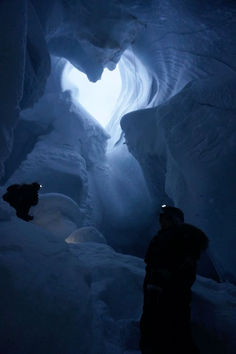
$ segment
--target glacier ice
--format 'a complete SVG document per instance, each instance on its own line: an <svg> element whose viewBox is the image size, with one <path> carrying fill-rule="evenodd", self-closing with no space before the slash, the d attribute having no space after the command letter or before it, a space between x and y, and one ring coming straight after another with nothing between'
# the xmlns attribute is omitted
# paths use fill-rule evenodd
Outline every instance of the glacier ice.
<svg viewBox="0 0 236 354"><path fill-rule="evenodd" d="M58 241L48 232L31 223L25 223L18 219L14 219L9 223L1 223L1 250L0 254L1 262L1 291L2 295L1 308L1 333L0 351L6 353L28 353L57 352L64 351L72 354L75 346L81 345L81 350L89 353L87 342L89 337L90 321L92 315L90 303L89 287L81 273L76 271L79 262L70 254L64 243ZM74 309L81 307L79 313Z"/></svg>
<svg viewBox="0 0 236 354"><path fill-rule="evenodd" d="M31 209L31 213L34 217L33 222L34 224L38 225L54 234L58 238L63 240L82 224L83 224L82 214L80 209L77 203L67 196L62 194L56 193L45 193L40 195L39 196L39 201L37 205Z"/></svg>
<svg viewBox="0 0 236 354"><path fill-rule="evenodd" d="M144 274L144 264L141 258L117 253L109 245L92 242L73 243L67 244L54 236L51 232L42 230L39 226L15 218L10 221L0 223L1 242L0 255L1 289L2 299L0 303L1 313L1 331L0 352L21 354L51 352L65 352L71 354L78 352L84 352L90 354L118 354L134 352L138 352L138 322L142 307L142 285ZM193 308L193 330L203 354L211 352L233 354L235 346L234 330L235 316L235 285L224 283L220 284L205 278L199 277L194 287ZM224 324L222 329L222 320Z"/></svg>
<svg viewBox="0 0 236 354"><path fill-rule="evenodd" d="M236 178L235 160L236 142L234 113L235 115L235 104L234 94L235 80L233 75L221 77L197 80L189 84L181 91L167 102L155 108L131 113L123 117L121 125L124 130L128 147L140 162L148 179L151 190L156 189L156 203L161 203L166 193L173 202L185 212L186 219L204 230L210 239L210 252L216 268L223 279L234 279L236 266L234 251L230 246L234 241L235 224L236 216L234 207L236 198L235 182Z"/></svg>
<svg viewBox="0 0 236 354"><path fill-rule="evenodd" d="M193 328L193 333L201 353L222 353L233 354L236 344L234 333L233 335L235 325L236 315L236 306L235 295L236 287L228 282L219 283L214 281L213 280L198 276L196 282L193 286L192 316Z"/></svg>
<svg viewBox="0 0 236 354"><path fill-rule="evenodd" d="M152 199L149 194L140 166L129 152L124 144L120 144L112 151L106 154L107 141L109 137L103 128L86 112L69 91L61 92L61 87L58 83L57 75L61 75L65 62L60 63L54 58L55 66L50 77L45 94L33 108L25 110L21 113L21 118L16 128L17 142L9 159L8 178L5 182L5 187L13 183L38 181L43 185L42 196L46 193L59 193L72 199L78 204L81 212L77 220L72 224L64 219L63 224L66 229L61 231L61 236L64 237L64 231L71 233L74 229L84 226L93 226L102 232L109 243L118 250L138 255L143 255L152 234L155 221ZM56 233L60 234L56 222L64 214L58 211L64 207L64 203L62 199L62 207L56 206L53 211L39 208L40 224L50 227L49 223L53 222ZM27 146L30 130L35 131L34 137L27 151L23 150L21 146Z"/></svg>
<svg viewBox="0 0 236 354"><path fill-rule="evenodd" d="M28 107L37 101L37 100L43 93L50 70L50 61L45 39L38 17L30 2L24 0L20 2L12 0L1 2L0 7L1 38L0 41L1 54L0 62L1 80L0 87L1 105L0 110L1 121L0 136L1 145L0 152L0 179L4 174L3 163L9 155L12 147L13 139L13 130L19 116L20 108L24 108Z"/></svg>
<svg viewBox="0 0 236 354"><path fill-rule="evenodd" d="M72 354L78 352L103 354L121 353L126 345L126 337L122 331L125 324L128 331L133 326L133 322L138 320L142 298L143 263L141 259L134 257L117 253L105 244L94 243L66 244L49 232L36 225L15 218L8 222L0 223L1 243L0 251L1 293L1 332L0 351L6 353L25 353L62 352Z"/></svg>
<svg viewBox="0 0 236 354"><path fill-rule="evenodd" d="M0 223L1 319L0 324L3 335L0 342L1 352L20 353L64 352L73 354L77 352L92 354L138 353L138 321L142 304L142 281L144 273L143 259L129 255L143 256L147 245L157 227L156 213L162 203L171 203L184 209L186 220L202 228L210 238L210 248L207 259L202 263L204 274L221 282L199 276L194 287L193 308L193 321L194 331L202 353L234 354L235 300L235 239L235 142L235 20L236 8L233 1L165 0L117 0L105 1L35 0L27 1L5 0L0 3L0 71L1 75L0 88L0 164L1 196L7 186L16 182L32 182L37 180L44 185L35 217L36 224L16 219L8 206L0 202ZM117 106L106 131L77 103L73 102L70 92L61 92L61 76L66 60L85 73L92 82L98 80L104 68L114 69L117 62L121 60L122 90ZM83 240L93 242L65 243L64 239L75 232L75 239L83 230ZM209 269L211 260L218 274ZM121 116L129 112L122 120L122 131L119 124ZM96 242L104 238L108 244Z"/></svg>
<svg viewBox="0 0 236 354"><path fill-rule="evenodd" d="M114 111L111 116L106 128L111 137L108 142L108 151L112 150L117 145L124 143L123 133L120 126L120 121L122 116L129 112L135 111L144 107L153 107L157 99L159 88L158 80L157 76L146 68L136 55L132 47L131 49L127 49L122 56L119 64L119 68L122 79L122 85L121 92L115 107Z"/></svg>
<svg viewBox="0 0 236 354"><path fill-rule="evenodd" d="M1 141L1 153L0 178L4 176L4 169L2 164L8 157L13 141L13 130L19 115L19 107L24 108L32 106L43 94L47 79L50 73L50 63L49 52L57 56L66 58L79 69L87 74L91 81L99 80L104 67L113 69L124 51L134 39L144 25L124 7L120 7L114 0L109 4L104 0L100 4L98 8L95 0L87 4L82 1L77 2L63 1L52 1L49 5L47 0L37 1L23 1L11 0L2 2L0 7L2 32L0 45L2 53L0 64L2 78L0 90L2 99L1 110L1 121L2 127L0 131ZM13 12L17 16L12 16Z"/></svg>

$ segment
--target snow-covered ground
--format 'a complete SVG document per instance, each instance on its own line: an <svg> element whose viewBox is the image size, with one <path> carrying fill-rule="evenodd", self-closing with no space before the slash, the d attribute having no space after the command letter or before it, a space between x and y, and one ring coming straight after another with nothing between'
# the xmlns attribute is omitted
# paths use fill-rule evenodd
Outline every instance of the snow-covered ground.
<svg viewBox="0 0 236 354"><path fill-rule="evenodd" d="M99 354L130 354L138 351L139 328L138 323L142 309L142 286L144 274L144 261L139 258L115 252L111 247L103 243L89 242L66 243L56 237L53 233L46 231L40 226L25 222L13 217L10 221L0 222L0 248L1 300L0 304L1 312L0 326L1 330L0 352L5 354L60 353L74 354L78 353ZM236 287L228 283L219 283L199 276L194 286L193 309L193 329L195 339L203 353L234 354L235 348L236 298Z"/></svg>

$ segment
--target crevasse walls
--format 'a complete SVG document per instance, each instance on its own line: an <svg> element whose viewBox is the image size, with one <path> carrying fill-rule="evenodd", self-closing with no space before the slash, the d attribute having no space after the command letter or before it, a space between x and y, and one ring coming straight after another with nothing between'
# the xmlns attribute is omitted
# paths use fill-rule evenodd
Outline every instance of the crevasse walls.
<svg viewBox="0 0 236 354"><path fill-rule="evenodd" d="M157 99L159 86L157 77L149 71L147 69L135 54L131 45L131 48L125 51L121 58L119 65L120 74L122 79L122 86L120 96L118 99L116 106L108 124L107 123L106 129L110 135L110 138L108 142L108 150L112 150L117 145L124 143L124 139L120 124L121 117L125 114L129 112L138 110L142 108L153 107Z"/></svg>
<svg viewBox="0 0 236 354"><path fill-rule="evenodd" d="M222 280L234 280L235 268L234 250L235 216L235 6L233 1L165 1L148 0L92 1L86 2L81 0L37 1L2 0L0 4L1 48L0 60L1 78L0 83L1 103L0 149L1 177L5 178L1 194L7 185L14 182L31 181L40 175L44 179L44 190L48 192L41 199L41 205L35 214L35 225L15 218L13 209L4 214L0 208L1 330L0 351L20 354L64 352L73 354L77 352L92 354L131 353L138 350L138 323L142 307L142 285L144 274L143 259L115 252L106 242L123 251L141 253L148 242L147 230L156 210L162 202L167 200L183 209L187 220L201 227L210 237L210 253ZM131 45L133 52L150 76L158 81L158 93L149 109L136 110L123 117L121 125L126 144L119 144L106 155L107 133L78 105L74 105L68 92L60 94L60 67L52 60L51 76L45 88L50 69L49 53L64 57L86 73L92 81L98 78L104 66L113 67L125 49ZM220 283L199 276L193 290L192 319L198 331L196 339L202 353L235 353L235 287L227 281ZM65 244L64 239L68 233L78 234L92 224L103 233L102 243ZM23 143L29 136L32 140L29 145ZM6 173L3 168L6 159Z"/></svg>
<svg viewBox="0 0 236 354"><path fill-rule="evenodd" d="M234 103L235 83L235 41L233 36L235 19L235 7L232 2L200 2L169 2L152 2L153 9L148 25L138 37L135 43L135 52L147 67L157 75L159 83L159 92L156 109L131 113L123 118L122 125L129 148L141 164L150 188L156 196L156 201L160 203L159 197L163 190L175 204L184 210L187 220L203 228L209 236L211 257L222 277L233 281L236 267L234 254L231 247L234 242L236 226L235 201L236 192L235 187L235 107Z"/></svg>
<svg viewBox="0 0 236 354"><path fill-rule="evenodd" d="M1 89L2 105L1 124L0 177L4 175L3 164L10 152L13 138L13 130L19 115L19 107L26 108L31 106L42 96L50 70L49 52L60 57L64 57L71 61L74 65L87 74L90 80L95 81L100 77L104 67L113 68L123 52L134 39L137 33L143 25L137 18L130 13L128 9L115 1L110 2L104 1L91 1L86 4L82 1L50 1L25 1L19 2L15 0L5 1L1 2L1 24L3 28L0 42L2 55L0 63L3 80L1 80Z"/></svg>
<svg viewBox="0 0 236 354"><path fill-rule="evenodd" d="M49 7L46 1L19 2L13 0L1 2L1 14L15 12L14 26L3 16L2 26L9 26L4 33L12 33L11 38L17 38L16 44L3 37L1 44L4 52L11 60L1 60L1 71L11 79L4 79L10 86L5 90L5 82L2 88L1 141L1 174L4 175L3 164L11 150L13 138L13 129L16 123L20 106L25 108L34 104L43 92L50 68L49 53L68 59L92 80L98 80L103 67L113 67L125 49L131 44L133 52L145 66L150 75L158 79L158 96L154 99L159 108L148 111L139 111L133 120L139 123L133 126L131 116L123 119L123 127L129 149L139 161L157 207L167 195L176 205L184 209L189 220L204 228L212 241L212 246L227 269L223 273L230 273L235 266L229 247L233 237L234 224L232 224L235 195L233 183L234 179L234 167L232 162L234 158L234 108L231 103L235 80L235 43L234 36L235 6L233 2L217 1L148 1L144 2L138 0L101 2L93 1L86 4L81 1L52 1ZM137 134L141 134L140 139L146 140L145 129L152 134L149 140L154 143L147 150L137 151ZM182 143L187 137L193 140L180 148L175 147L179 138ZM221 228L211 227L216 219L220 220ZM148 115L153 115L151 125L144 128L149 120ZM175 116L176 128L169 124ZM163 128L159 130L159 121L163 122ZM222 240L226 238L224 245L220 251ZM225 185L221 185L220 180L228 181ZM189 202L194 208L187 207ZM136 129L139 125L143 131Z"/></svg>

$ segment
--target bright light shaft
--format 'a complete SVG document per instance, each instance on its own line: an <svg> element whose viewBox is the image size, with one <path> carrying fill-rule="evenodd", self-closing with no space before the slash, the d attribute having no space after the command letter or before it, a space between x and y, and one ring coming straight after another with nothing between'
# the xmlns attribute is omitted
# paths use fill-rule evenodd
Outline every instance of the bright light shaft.
<svg viewBox="0 0 236 354"><path fill-rule="evenodd" d="M118 98L120 94L121 88L121 79L119 70L117 65L116 70L110 71L105 68L101 79L94 83L89 81L86 75L78 70L69 63L67 63L65 69L62 82L63 90L70 89L74 94L73 98L79 102L104 128L109 121L113 112Z"/></svg>

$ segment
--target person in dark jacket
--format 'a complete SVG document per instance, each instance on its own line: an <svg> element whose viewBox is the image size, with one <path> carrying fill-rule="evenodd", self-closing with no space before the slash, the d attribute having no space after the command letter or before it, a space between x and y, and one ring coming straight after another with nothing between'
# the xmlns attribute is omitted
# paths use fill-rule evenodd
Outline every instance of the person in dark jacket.
<svg viewBox="0 0 236 354"><path fill-rule="evenodd" d="M146 267L146 275L144 281L144 296L143 313L140 322L140 347L142 354L194 354L199 353L197 348L192 339L191 328L191 311L190 307L191 299L191 288L196 278L196 274L197 262L200 256L202 250L206 249L208 245L208 240L205 234L198 228L188 224L184 223L184 214L180 209L168 206L163 206L160 215L160 221L161 229L156 236L152 239L147 251L145 259Z"/></svg>
<svg viewBox="0 0 236 354"><path fill-rule="evenodd" d="M7 188L7 193L5 193L2 197L4 201L8 202L13 208L15 208L17 216L25 221L28 221L33 220L33 216L29 215L29 211L31 207L37 205L38 201L38 192L41 187L41 185L36 182L35 182L31 184L14 184L12 185Z"/></svg>

